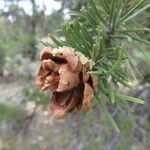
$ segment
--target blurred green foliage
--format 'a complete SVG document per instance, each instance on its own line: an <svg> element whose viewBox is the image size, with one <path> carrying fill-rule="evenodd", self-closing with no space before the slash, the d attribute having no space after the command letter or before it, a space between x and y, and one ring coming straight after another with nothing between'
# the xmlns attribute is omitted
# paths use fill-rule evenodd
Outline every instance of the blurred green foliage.
<svg viewBox="0 0 150 150"><path fill-rule="evenodd" d="M129 136L129 138L125 137L124 137L118 142L117 147L117 149L115 150L132 150L133 141L132 140Z"/></svg>
<svg viewBox="0 0 150 150"><path fill-rule="evenodd" d="M22 17L22 20L25 14L20 12L22 12L24 11L16 8L15 11L16 14L12 14L12 17L11 15L7 17L3 15L0 15L0 34L1 34L0 38L0 42L1 56L6 55L16 55L18 53L23 53L29 49L29 43L30 39L28 33L24 31L22 21L21 23L20 17ZM10 12L11 10L13 8L10 8Z"/></svg>
<svg viewBox="0 0 150 150"><path fill-rule="evenodd" d="M4 62L4 58L7 56L13 56L18 54L19 53L23 55L23 56L30 57L29 55L32 51L36 51L36 48L35 48L37 44L39 39L48 35L48 31L52 33L58 28L60 24L63 20L63 13L54 11L49 15L45 15L44 10L38 11L36 10L35 14L34 16L26 14L25 11L16 4L12 4L12 5L7 6L8 10L6 13L4 10L1 10L0 15L0 59L1 57L0 62L2 65ZM35 25L33 27L33 20Z"/></svg>
<svg viewBox="0 0 150 150"><path fill-rule="evenodd" d="M14 119L18 119L23 118L24 115L25 117L25 111L20 108L13 106L6 105L4 104L0 104L0 120L4 119L9 120Z"/></svg>
<svg viewBox="0 0 150 150"><path fill-rule="evenodd" d="M48 98L49 100L50 95L48 95L42 92L40 92L35 88L24 88L22 91L22 93L28 101L34 101L37 105L41 105L45 108L47 108L49 102Z"/></svg>
<svg viewBox="0 0 150 150"><path fill-rule="evenodd" d="M56 0L54 1L58 1L62 2L62 6L61 10L65 9L74 10L78 10L88 3L88 0Z"/></svg>
<svg viewBox="0 0 150 150"><path fill-rule="evenodd" d="M12 144L9 145L9 144L6 145L1 148L1 150L16 150L16 147Z"/></svg>
<svg viewBox="0 0 150 150"><path fill-rule="evenodd" d="M44 140L45 140L50 143L53 141L53 136L54 136L52 132L50 131L48 131L44 136Z"/></svg>
<svg viewBox="0 0 150 150"><path fill-rule="evenodd" d="M37 144L31 144L29 148L29 150L41 150L39 145Z"/></svg>

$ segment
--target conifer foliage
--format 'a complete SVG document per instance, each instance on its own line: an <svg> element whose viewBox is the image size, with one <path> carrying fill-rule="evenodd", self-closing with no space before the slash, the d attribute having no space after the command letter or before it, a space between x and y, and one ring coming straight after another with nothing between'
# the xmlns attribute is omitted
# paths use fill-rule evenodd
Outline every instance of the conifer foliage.
<svg viewBox="0 0 150 150"><path fill-rule="evenodd" d="M92 61L92 65L90 69L89 73L95 75L99 78L97 89L95 93L95 100L101 111L105 112L109 119L115 129L119 132L119 129L112 116L109 114L107 105L111 104L117 107L117 105L128 108L128 101L134 102L142 104L145 103L142 100L122 94L118 92L117 88L120 84L131 89L133 87L129 84L132 79L131 73L129 71L129 63L130 65L130 71L135 69L132 63L131 52L130 54L129 48L134 50L141 51L144 55L146 51L142 47L142 51L140 46L144 47L144 45L150 45L150 43L145 37L150 32L149 28L145 27L144 16L145 11L150 7L150 3L145 0L89 0L88 4L84 7L78 12L71 11L70 15L72 19L63 23L58 31L58 33L62 36L64 40L61 40L50 34L49 35L53 42L53 44L49 43L42 43L46 46L51 47L61 47L65 46L74 48L75 50L80 52L84 54L88 59ZM107 97L107 100L103 99L103 96Z"/></svg>

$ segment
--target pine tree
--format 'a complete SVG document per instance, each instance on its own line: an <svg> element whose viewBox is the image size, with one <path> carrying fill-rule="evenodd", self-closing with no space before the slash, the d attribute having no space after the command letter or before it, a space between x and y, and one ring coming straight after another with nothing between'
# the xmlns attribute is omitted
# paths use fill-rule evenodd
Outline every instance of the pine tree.
<svg viewBox="0 0 150 150"><path fill-rule="evenodd" d="M120 84L131 89L132 87L129 83L133 78L129 69L129 63L131 72L136 69L132 63L132 58L130 48L141 52L145 55L147 55L147 51L144 49L145 45L150 45L150 42L145 38L150 31L144 24L144 15L146 18L145 12L150 6L149 1L141 0L133 0L135 1L127 0L89 0L88 5L83 8L79 12L71 11L70 14L72 19L68 21L63 23L58 31L59 34L63 36L65 40L60 40L52 35L50 33L49 35L53 42L53 44L49 43L42 43L46 46L55 47L59 47L66 46L71 47L78 51L82 53L87 57L92 60L93 63L90 73L95 75L99 78L99 82L97 90L95 93L95 97L97 104L103 112L105 112L109 119L115 129L119 132L119 128L108 111L108 102L115 106L119 105L125 108L129 109L128 101L134 102L142 104L145 103L142 100L119 93L117 89ZM103 100L102 95L108 98Z"/></svg>

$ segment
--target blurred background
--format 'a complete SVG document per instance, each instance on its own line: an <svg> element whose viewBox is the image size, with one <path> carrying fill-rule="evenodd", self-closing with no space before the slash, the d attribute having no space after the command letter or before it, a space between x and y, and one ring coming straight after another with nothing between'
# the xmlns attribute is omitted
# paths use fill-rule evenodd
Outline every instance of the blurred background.
<svg viewBox="0 0 150 150"><path fill-rule="evenodd" d="M128 112L119 107L115 108L112 112L112 114L121 129L121 133L116 133L108 121L106 116L95 106L87 114L81 115L74 112L68 116L67 120L55 120L47 110L47 105L49 101L50 91L46 93L39 91L35 84L35 77L39 65L38 56L41 46L40 41L47 41L48 32L56 35L55 30L59 28L60 24L66 20L72 19L66 14L71 10L78 10L86 5L87 1L85 0L0 0L0 150L133 150L149 150L150 144L150 73L150 66L141 53L134 53L135 60L134 63L137 69L141 71L143 67L141 74L142 78L136 80L133 84L135 91L128 91L123 88L122 91L136 97L144 99L147 102L143 105L131 104L134 111L133 113ZM145 20L147 27L150 27L150 19Z"/></svg>

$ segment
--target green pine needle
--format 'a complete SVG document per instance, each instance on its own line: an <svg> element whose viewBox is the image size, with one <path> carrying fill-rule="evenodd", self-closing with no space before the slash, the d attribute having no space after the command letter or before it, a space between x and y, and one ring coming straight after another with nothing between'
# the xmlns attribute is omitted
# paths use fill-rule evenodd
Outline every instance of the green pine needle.
<svg viewBox="0 0 150 150"><path fill-rule="evenodd" d="M141 104L144 104L144 101L140 99L133 97L121 94L117 93L116 96L121 99L133 102Z"/></svg>

